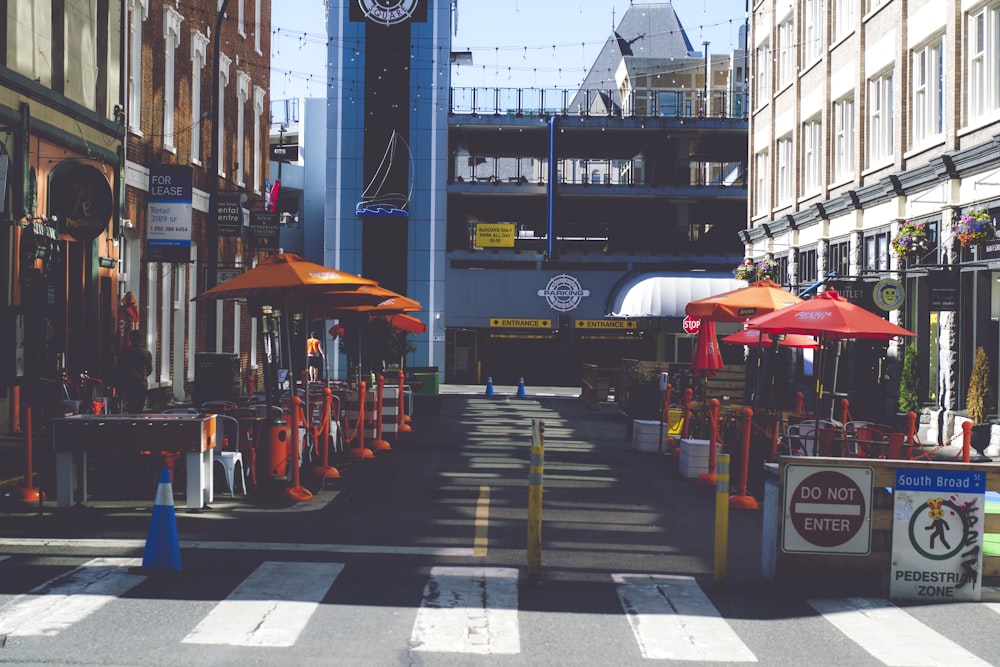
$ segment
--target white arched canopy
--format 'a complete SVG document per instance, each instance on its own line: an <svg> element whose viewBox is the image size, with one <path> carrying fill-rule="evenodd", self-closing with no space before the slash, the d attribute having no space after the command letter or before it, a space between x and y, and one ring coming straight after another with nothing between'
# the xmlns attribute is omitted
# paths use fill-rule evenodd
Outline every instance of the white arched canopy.
<svg viewBox="0 0 1000 667"><path fill-rule="evenodd" d="M645 273L638 275L622 284L612 299L610 316L619 317L685 317L685 306L691 301L719 294L746 286L745 282L737 280L731 276L707 275Z"/></svg>

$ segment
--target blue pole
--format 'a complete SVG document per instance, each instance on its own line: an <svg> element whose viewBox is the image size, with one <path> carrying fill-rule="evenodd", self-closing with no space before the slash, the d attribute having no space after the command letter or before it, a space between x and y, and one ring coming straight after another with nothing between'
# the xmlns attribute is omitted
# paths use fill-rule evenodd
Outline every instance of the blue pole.
<svg viewBox="0 0 1000 667"><path fill-rule="evenodd" d="M555 146L555 142L557 122L557 117L554 115L549 118L549 153L547 203L547 247L546 254L547 258L552 259L554 255L553 249L554 245L554 208L557 180L557 175Z"/></svg>

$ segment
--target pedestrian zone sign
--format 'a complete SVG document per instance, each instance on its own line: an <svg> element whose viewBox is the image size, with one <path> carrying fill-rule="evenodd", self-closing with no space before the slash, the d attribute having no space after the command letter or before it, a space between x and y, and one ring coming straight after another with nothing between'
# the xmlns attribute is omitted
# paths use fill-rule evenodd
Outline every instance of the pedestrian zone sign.
<svg viewBox="0 0 1000 667"><path fill-rule="evenodd" d="M862 555L869 554L871 549L871 503L873 479L873 469L869 467L837 467L791 464L785 470L782 534L782 550L788 552L825 554L830 553Z"/></svg>

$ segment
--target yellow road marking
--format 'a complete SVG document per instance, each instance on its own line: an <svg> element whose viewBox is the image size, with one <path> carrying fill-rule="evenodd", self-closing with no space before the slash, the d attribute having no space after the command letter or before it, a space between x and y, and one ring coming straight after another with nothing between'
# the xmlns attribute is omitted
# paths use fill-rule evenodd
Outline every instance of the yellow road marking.
<svg viewBox="0 0 1000 667"><path fill-rule="evenodd" d="M475 517L475 535L473 547L473 557L486 557L487 553L488 537L488 528L489 508L490 486L481 486L479 498L477 502Z"/></svg>

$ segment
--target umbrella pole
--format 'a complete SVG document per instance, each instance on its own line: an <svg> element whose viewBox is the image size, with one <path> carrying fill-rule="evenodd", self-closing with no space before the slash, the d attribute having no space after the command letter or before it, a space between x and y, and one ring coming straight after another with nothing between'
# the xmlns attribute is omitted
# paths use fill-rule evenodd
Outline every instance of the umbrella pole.
<svg viewBox="0 0 1000 667"><path fill-rule="evenodd" d="M834 357L834 366L831 387L831 400L830 419L835 421L835 411L836 407L835 402L833 399L837 389L839 369L839 364L841 356L841 350L842 342L838 338L834 343L835 344Z"/></svg>

